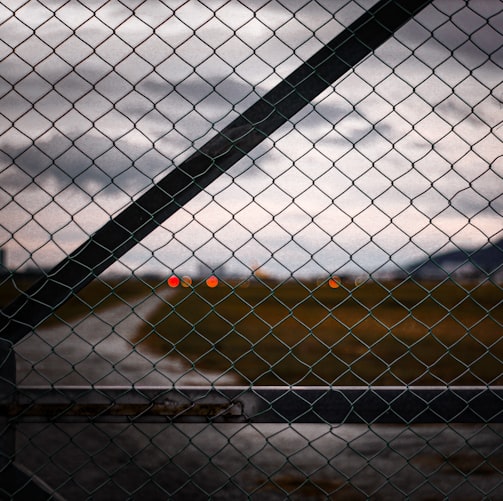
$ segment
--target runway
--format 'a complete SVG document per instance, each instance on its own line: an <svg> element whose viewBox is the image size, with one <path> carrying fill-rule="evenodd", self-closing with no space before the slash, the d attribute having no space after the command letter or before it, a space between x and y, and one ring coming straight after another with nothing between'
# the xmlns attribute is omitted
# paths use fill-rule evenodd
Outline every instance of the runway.
<svg viewBox="0 0 503 501"><path fill-rule="evenodd" d="M137 298L129 304L125 303L79 318L70 325L61 324L55 327L48 327L37 329L34 334L28 335L16 345L17 363L17 385L32 386L52 384L61 385L147 385L162 386L183 385L238 384L234 377L208 372L202 373L195 370L179 356L160 357L144 350L137 350L131 340L150 312L154 310L169 299L169 293L163 292L163 298L155 294Z"/></svg>

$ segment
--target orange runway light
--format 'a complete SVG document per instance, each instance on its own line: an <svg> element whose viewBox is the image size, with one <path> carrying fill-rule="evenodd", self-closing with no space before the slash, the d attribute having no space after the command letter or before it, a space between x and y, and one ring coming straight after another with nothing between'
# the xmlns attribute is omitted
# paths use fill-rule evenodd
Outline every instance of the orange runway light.
<svg viewBox="0 0 503 501"><path fill-rule="evenodd" d="M337 276L334 276L330 278L328 282L329 287L334 288L339 288L341 284L341 278Z"/></svg>
<svg viewBox="0 0 503 501"><path fill-rule="evenodd" d="M192 278L189 276L186 275L182 277L181 281L181 285L186 288L191 286L192 284Z"/></svg>
<svg viewBox="0 0 503 501"><path fill-rule="evenodd" d="M206 281L206 285L211 288L217 287L219 282L218 278L216 276L212 275Z"/></svg>

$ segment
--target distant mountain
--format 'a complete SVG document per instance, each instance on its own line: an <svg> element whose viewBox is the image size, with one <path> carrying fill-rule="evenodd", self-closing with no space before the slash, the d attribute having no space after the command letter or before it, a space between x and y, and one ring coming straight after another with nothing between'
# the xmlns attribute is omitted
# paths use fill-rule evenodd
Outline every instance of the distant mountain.
<svg viewBox="0 0 503 501"><path fill-rule="evenodd" d="M490 276L494 278L495 275L503 276L503 238L478 249L471 250L459 249L448 252L435 254L426 260L421 262L417 262L408 267L409 273L415 277L423 279L440 279L444 278L448 275L464 277Z"/></svg>

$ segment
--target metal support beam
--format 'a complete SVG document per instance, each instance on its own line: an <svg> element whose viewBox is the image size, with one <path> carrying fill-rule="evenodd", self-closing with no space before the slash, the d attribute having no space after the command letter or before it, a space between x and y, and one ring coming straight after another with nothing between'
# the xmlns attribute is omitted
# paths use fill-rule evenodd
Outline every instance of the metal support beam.
<svg viewBox="0 0 503 501"><path fill-rule="evenodd" d="M21 388L14 402L2 409L13 420L17 422L196 422L240 423L363 423L367 424L472 423L503 423L503 387L436 387L188 387L180 388L120 387L66 387L50 389L32 388Z"/></svg>
<svg viewBox="0 0 503 501"><path fill-rule="evenodd" d="M0 407L6 407L13 404L16 391L16 374L15 355L12 342L0 338ZM0 412L0 475L12 464L15 454L15 428L10 422L8 415L4 412Z"/></svg>

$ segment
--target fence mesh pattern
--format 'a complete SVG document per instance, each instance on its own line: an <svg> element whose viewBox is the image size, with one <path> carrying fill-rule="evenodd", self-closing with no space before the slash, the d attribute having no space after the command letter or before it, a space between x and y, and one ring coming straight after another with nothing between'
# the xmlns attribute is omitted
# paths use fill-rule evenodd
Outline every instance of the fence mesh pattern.
<svg viewBox="0 0 503 501"><path fill-rule="evenodd" d="M356 409L357 419L331 421L321 401L332 389L395 387L398 395L412 387L471 387L474 392L459 403L461 411L470 407L482 389L496 393L502 383L503 210L503 7L499 0L261 1L13 1L0 1L0 185L1 415L0 492L8 499L384 499L501 499L502 448L501 401L464 424L456 412L448 420L439 410L438 423L419 424L422 413L431 410L427 400L419 412L397 407L401 425L379 424L391 402L370 417ZM125 400L130 388L176 389L188 396L192 388L221 392L217 404L162 400L163 412L154 403L124 420L107 406L82 405L99 387L114 387ZM264 398L254 412L227 406L224 391L246 392L265 387L300 389L299 406L282 406L282 396ZM259 422L271 408L283 423ZM56 400L69 388L78 393L71 403ZM357 408L357 401L342 391L351 409ZM146 409L156 414L152 419L138 420ZM45 397L60 403L44 408ZM195 423L181 422L192 411ZM27 405L12 406L20 395Z"/></svg>

